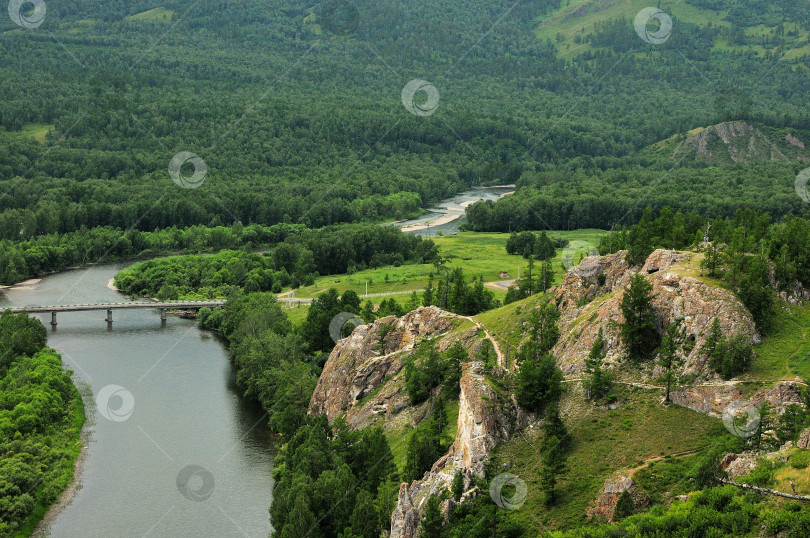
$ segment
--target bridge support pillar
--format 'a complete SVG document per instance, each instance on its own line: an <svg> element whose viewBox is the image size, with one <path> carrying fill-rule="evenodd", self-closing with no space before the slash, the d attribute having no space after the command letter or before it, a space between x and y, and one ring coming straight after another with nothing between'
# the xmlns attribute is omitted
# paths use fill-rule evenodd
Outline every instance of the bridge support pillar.
<svg viewBox="0 0 810 538"><path fill-rule="evenodd" d="M107 311L107 315L106 320L108 324L111 324L113 322L112 311L113 310L109 309Z"/></svg>
<svg viewBox="0 0 810 538"><path fill-rule="evenodd" d="M162 307L160 317L161 321L166 321L167 317L167 313L166 315L167 309L163 308Z"/></svg>
<svg viewBox="0 0 810 538"><path fill-rule="evenodd" d="M57 325L57 315L56 311L54 311L50 314L52 314L52 318L50 323L52 327L56 327Z"/></svg>

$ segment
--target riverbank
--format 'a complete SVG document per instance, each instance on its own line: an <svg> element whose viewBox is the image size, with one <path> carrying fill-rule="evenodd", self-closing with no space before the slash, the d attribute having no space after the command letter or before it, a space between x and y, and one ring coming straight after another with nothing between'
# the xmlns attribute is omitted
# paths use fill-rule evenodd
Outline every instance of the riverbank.
<svg viewBox="0 0 810 538"><path fill-rule="evenodd" d="M72 501L81 488L81 477L87 455L90 437L88 430L88 422L85 417L77 442L80 448L77 456L74 462L73 474L73 478L59 496L56 501L47 508L47 510L39 521L30 536L39 537L43 537L48 535L48 528L55 519ZM85 410L91 408L84 402L82 412L82 418L87 416Z"/></svg>
<svg viewBox="0 0 810 538"><path fill-rule="evenodd" d="M92 410L92 389L87 385L80 382L81 389L76 388L71 425L67 430L74 430L74 434L70 435L66 454L58 463L59 467L71 468L71 473L66 472L56 480L56 487L61 490L56 499L49 504L37 503L31 514L18 531L17 535L28 536L47 536L49 526L62 511L70 503L81 488L81 477L89 444L89 433L88 429L90 422L87 418L87 410Z"/></svg>

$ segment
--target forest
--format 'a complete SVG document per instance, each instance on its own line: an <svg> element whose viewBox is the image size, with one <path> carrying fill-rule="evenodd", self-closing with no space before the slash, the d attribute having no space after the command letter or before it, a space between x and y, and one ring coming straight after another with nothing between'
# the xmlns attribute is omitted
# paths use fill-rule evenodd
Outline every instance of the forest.
<svg viewBox="0 0 810 538"><path fill-rule="evenodd" d="M64 370L60 356L53 350L46 347L46 331L41 323L25 314L13 314L6 309L0 316L0 448L0 536L10 536L20 532L30 533L44 511L73 479L74 463L80 447L77 442L85 419L82 399L71 378L71 373Z"/></svg>
<svg viewBox="0 0 810 538"><path fill-rule="evenodd" d="M47 16L33 28L0 16L0 285L72 267L128 259L141 259L114 280L127 296L165 299L227 297L225 308L199 311L199 325L226 339L242 393L265 407L268 427L281 439L271 517L279 536L376 537L387 530L399 480L416 478L447 448L445 407L455 403L460 351L424 348L406 367L410 400L429 401L432 409L411 439L404 474L399 474L382 430L352 431L344 424L306 415L309 398L334 342L328 330L333 317L347 311L366 323L428 304L469 316L502 306L482 281L442 257L434 242L380 224L419 216L434 204L476 185L516 185L514 195L468 205L463 230L511 233L506 249L529 260L530 268L502 301L513 303L547 291L555 277L552 261L562 246L554 230L603 229L600 254L627 250L629 263L639 265L654 248L695 248L705 254L703 273L739 296L765 337L774 330L779 295L810 285L810 208L793 183L810 159L810 51L807 46L810 5L792 0L665 0L658 5L674 14L672 38L658 45L639 39L632 10L619 3L493 0L353 3L334 0L200 0L64 0L48 2ZM24 532L69 481L83 417L80 396L38 321L4 312L0 318L0 535ZM559 536L699 535L756 532L808 535L807 511L791 503L775 511L757 499L711 482L717 461L707 461L686 478L703 491L676 505L622 518L615 524L561 532ZM553 309L544 304L522 322L530 336L513 390L522 407L546 415L539 487L551 506L566 471L569 433L560 416L561 373L549 351L557 337ZM319 277L406 264L434 264L426 291L376 305L351 292L326 291L315 297L303 320L293 323L278 302L277 293L311 284ZM447 527L436 497L425 506L423 536L519 536L526 531L481 495L450 513ZM712 336L711 368L727 379L750 367L751 349L719 333ZM671 373L676 333L652 334L642 308L643 330L624 334L639 356L662 349L660 368ZM193 152L206 166L203 182L188 189L171 180L170 161L181 152ZM601 370L601 349L593 347L585 377L589 398L608 404L610 377ZM402 95L409 80L432 83L439 101L428 115L415 114ZM720 140L716 126L748 133L731 144ZM631 294L643 308L647 291L641 285ZM480 361L491 371L491 349Z"/></svg>

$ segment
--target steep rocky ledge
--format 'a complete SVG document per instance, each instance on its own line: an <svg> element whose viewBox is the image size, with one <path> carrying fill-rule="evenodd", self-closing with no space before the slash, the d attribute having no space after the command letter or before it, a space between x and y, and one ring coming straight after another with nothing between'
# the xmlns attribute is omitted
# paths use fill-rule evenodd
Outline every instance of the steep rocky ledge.
<svg viewBox="0 0 810 538"><path fill-rule="evenodd" d="M620 304L631 275L638 271L649 279L653 287L653 306L658 315L659 330L663 332L668 324L679 318L686 336L694 345L685 357L681 373L695 375L699 380L713 377L706 364L701 349L713 320L717 317L724 334L744 334L753 341L759 341L751 315L734 294L727 290L711 286L696 278L679 274L679 264L690 259L691 253L656 249L641 268L630 268L625 261L626 250L611 255L587 257L579 265L569 270L555 291L556 301L561 314L560 324L561 338L552 350L565 375L584 370L584 361L601 326L603 330L608 363L618 363L624 351L619 335L619 326L624 320L621 313Z"/></svg>
<svg viewBox="0 0 810 538"><path fill-rule="evenodd" d="M416 536L422 508L429 497L450 488L451 482L457 472L463 472L466 492L474 477L483 477L485 465L493 449L500 443L510 438L513 433L528 422L530 417L519 408L514 398L501 392L483 374L483 365L477 361L466 366L461 382L461 393L459 403L458 430L454 441L448 453L436 462L421 480L401 484L397 505L392 515L390 538L411 538Z"/></svg>
<svg viewBox="0 0 810 538"><path fill-rule="evenodd" d="M381 420L385 428L394 428L406 423L416 426L425 416L427 403L412 407L404 386L403 362L426 339L435 339L439 350L444 351L459 340L472 358L483 342L477 327L467 319L434 307L422 307L399 318L390 316L356 328L350 336L339 341L327 360L309 406L309 414L325 414L331 422L344 415L348 424L356 428L363 428ZM495 447L528 421L529 417L517 405L513 397L498 388L496 382L484 375L482 363L471 360L464 364L460 384L459 411L456 436L447 454L438 460L420 480L401 484L398 502L392 517L391 538L415 537L418 528L422 506L429 496L449 488L457 471L464 473L466 485L472 484L472 476L483 477L485 465Z"/></svg>

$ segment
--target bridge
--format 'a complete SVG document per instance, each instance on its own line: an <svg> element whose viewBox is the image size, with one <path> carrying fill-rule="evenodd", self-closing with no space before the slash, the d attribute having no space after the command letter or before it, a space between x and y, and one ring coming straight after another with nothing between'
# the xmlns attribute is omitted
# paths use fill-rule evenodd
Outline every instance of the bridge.
<svg viewBox="0 0 810 538"><path fill-rule="evenodd" d="M205 307L213 308L222 306L227 302L223 300L207 300L205 301L167 301L112 303L105 303L70 305L30 306L11 308L12 313L51 313L51 325L55 327L57 323L57 312L66 312L106 310L107 314L106 322L113 323L112 309L161 309L161 320L166 321L166 311L175 309L196 310Z"/></svg>

